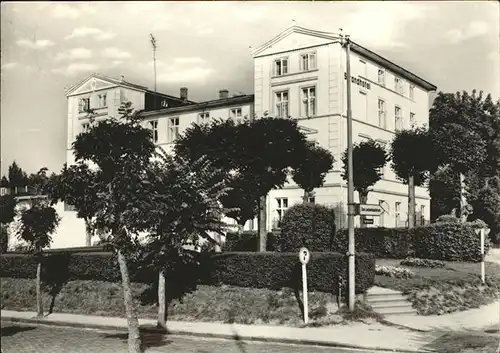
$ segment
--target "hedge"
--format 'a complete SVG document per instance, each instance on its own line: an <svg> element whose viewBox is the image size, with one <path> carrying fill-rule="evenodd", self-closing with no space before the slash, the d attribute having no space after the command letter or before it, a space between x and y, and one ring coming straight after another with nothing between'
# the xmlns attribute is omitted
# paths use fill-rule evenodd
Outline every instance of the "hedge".
<svg viewBox="0 0 500 353"><path fill-rule="evenodd" d="M356 228L355 233L355 242L356 250L373 253L378 258L404 259L410 257L426 259L449 261L480 262L482 258L480 252L480 238L474 231L475 223L444 223L440 222L411 229L401 228L388 229L384 228ZM334 251L343 252L347 250L348 243L347 230L343 229L336 234L334 245ZM489 239L485 240L485 254L489 249Z"/></svg>
<svg viewBox="0 0 500 353"><path fill-rule="evenodd" d="M181 270L182 274L176 279L188 282L194 281L199 284L216 285L224 284L245 287L279 289L283 287L300 288L301 274L301 266L297 253L268 253L237 252L233 253L203 254L199 257L200 267L191 267ZM92 280L112 282L120 282L121 278L118 266L112 253L102 253L72 254L64 254L45 255L42 277L48 283L59 283L70 280ZM308 266L308 287L312 290L331 292L337 289L339 275L347 280L347 259L345 255L337 253L312 253L310 262ZM36 263L32 256L21 254L8 254L1 257L0 277L29 278L35 278L36 272ZM375 272L375 257L371 254L358 253L356 257L356 291L360 293L365 291L374 284ZM135 265L131 263L130 270L132 282L154 283L157 279L157 274L150 270L137 271Z"/></svg>
<svg viewBox="0 0 500 353"><path fill-rule="evenodd" d="M222 251L234 252L234 251L238 252L242 251L247 252L258 252L259 237L257 231L245 231L240 233L234 232L228 232L226 235L226 239L224 244L222 247ZM267 234L266 247L267 251L276 251L276 235L271 232Z"/></svg>
<svg viewBox="0 0 500 353"><path fill-rule="evenodd" d="M285 211L281 226L281 233L277 238L277 250L281 252L295 252L305 245L309 250L322 252L331 250L332 245L335 234L335 214L333 209L323 205L307 203L303 203L294 205Z"/></svg>

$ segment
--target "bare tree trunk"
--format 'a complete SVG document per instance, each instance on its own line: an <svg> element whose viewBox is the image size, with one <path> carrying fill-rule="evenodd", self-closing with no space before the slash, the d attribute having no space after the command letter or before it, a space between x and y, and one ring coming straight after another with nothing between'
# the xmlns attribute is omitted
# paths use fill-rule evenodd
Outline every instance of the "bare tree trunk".
<svg viewBox="0 0 500 353"><path fill-rule="evenodd" d="M124 300L126 312L128 328L128 353L141 353L141 344L139 328L139 322L135 310L132 293L130 285L130 281L126 258L122 252L118 250L118 261L122 278L122 284L124 295Z"/></svg>
<svg viewBox="0 0 500 353"><path fill-rule="evenodd" d="M309 193L305 190L304 189L303 202L304 203L308 203L309 201Z"/></svg>
<svg viewBox="0 0 500 353"><path fill-rule="evenodd" d="M159 273L158 286L158 308L157 327L161 327L166 329L166 280L164 271L160 271Z"/></svg>
<svg viewBox="0 0 500 353"><path fill-rule="evenodd" d="M259 243L259 247L258 251L261 252L265 252L266 250L267 233L266 226L266 196L261 196L259 202L259 212L258 223Z"/></svg>
<svg viewBox="0 0 500 353"><path fill-rule="evenodd" d="M465 208L467 204L467 201L465 195L465 178L464 174L460 173L459 172L460 188L460 202L459 213L458 217L462 223L466 222L468 216Z"/></svg>
<svg viewBox="0 0 500 353"><path fill-rule="evenodd" d="M414 227L415 225L415 190L414 177L413 175L409 175L408 184L408 228L410 229Z"/></svg>
<svg viewBox="0 0 500 353"><path fill-rule="evenodd" d="M41 277L42 259L40 258L37 265L36 284L36 290L37 310L37 317L39 318L43 317L44 312L43 311L43 305L41 287Z"/></svg>
<svg viewBox="0 0 500 353"><path fill-rule="evenodd" d="M83 221L85 222L86 238L86 246L90 247L91 246L92 246L91 242L92 236L92 231L91 227L90 220L86 219Z"/></svg>
<svg viewBox="0 0 500 353"><path fill-rule="evenodd" d="M361 205L362 204L366 204L367 202L367 194L364 194L360 193L359 196ZM367 226L364 222L364 221L366 217L364 216L360 216L360 228L366 228Z"/></svg>

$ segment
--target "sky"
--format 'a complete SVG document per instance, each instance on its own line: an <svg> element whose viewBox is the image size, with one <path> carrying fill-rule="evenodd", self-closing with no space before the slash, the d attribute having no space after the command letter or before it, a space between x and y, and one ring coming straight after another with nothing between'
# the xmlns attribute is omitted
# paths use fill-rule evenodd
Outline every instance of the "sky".
<svg viewBox="0 0 500 353"><path fill-rule="evenodd" d="M305 2L148 2L46 2L1 2L1 174L5 174L14 159L28 174L46 166L51 171L59 171L65 161L67 104L64 90L94 72L118 78L123 75L127 81L153 88L154 82L150 33L157 38L157 90L177 97L181 86L189 87L189 99L197 101L216 99L220 89L249 94L253 93L253 62L250 52L284 30L293 23L310 29L335 32L340 28L356 42L413 72L436 85L439 91L450 92L480 90L500 98L500 8L498 2L464 1Z"/></svg>

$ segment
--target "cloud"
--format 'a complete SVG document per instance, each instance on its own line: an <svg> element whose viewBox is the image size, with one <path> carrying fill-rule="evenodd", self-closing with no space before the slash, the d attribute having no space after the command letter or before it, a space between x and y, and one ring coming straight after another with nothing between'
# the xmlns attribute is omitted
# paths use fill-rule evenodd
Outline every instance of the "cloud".
<svg viewBox="0 0 500 353"><path fill-rule="evenodd" d="M13 69L18 66L18 63L14 62L8 62L10 63L3 64L1 67L2 70L9 70Z"/></svg>
<svg viewBox="0 0 500 353"><path fill-rule="evenodd" d="M86 72L95 71L99 69L99 65L95 64L85 63L72 63L65 67L61 68L53 69L52 72L57 74L61 74L67 76L73 76L82 72Z"/></svg>
<svg viewBox="0 0 500 353"><path fill-rule="evenodd" d="M213 34L214 33L214 29L210 27L206 27L198 29L197 33L202 36L209 35Z"/></svg>
<svg viewBox="0 0 500 353"><path fill-rule="evenodd" d="M95 13L96 12L94 4L89 5L81 4L77 5L61 4L57 4L51 7L53 7L51 14L57 18L63 18L74 19L79 18L83 14Z"/></svg>
<svg viewBox="0 0 500 353"><path fill-rule="evenodd" d="M457 43L461 41L467 40L475 37L483 35L489 32L489 27L488 23L480 21L471 21L465 29L459 29L455 28L450 30L446 32L444 38L448 40L453 43Z"/></svg>
<svg viewBox="0 0 500 353"><path fill-rule="evenodd" d="M121 60L115 60L111 62L111 67L117 67L121 65L122 63L123 65L123 61Z"/></svg>
<svg viewBox="0 0 500 353"><path fill-rule="evenodd" d="M115 47L111 47L104 49L101 53L103 57L113 59L123 59L130 58L131 56L130 52L123 51Z"/></svg>
<svg viewBox="0 0 500 353"><path fill-rule="evenodd" d="M31 41L26 39L21 39L16 42L18 46L33 49L44 49L54 45L55 44L51 41L46 39L37 40L35 41Z"/></svg>
<svg viewBox="0 0 500 353"><path fill-rule="evenodd" d="M174 59L170 64L160 60L157 61L157 81L165 83L187 84L191 83L200 84L204 84L215 72L214 68L208 67L204 59L196 57L181 57ZM141 71L151 71L154 63L151 61L146 63L139 63L135 66Z"/></svg>
<svg viewBox="0 0 500 353"><path fill-rule="evenodd" d="M71 34L66 36L65 39L68 40L76 38L79 38L92 37L97 40L100 41L108 40L113 38L117 35L116 34L111 32L106 32L98 28L86 27L78 27L80 28L75 28Z"/></svg>
<svg viewBox="0 0 500 353"><path fill-rule="evenodd" d="M179 64L183 65L184 64L204 64L205 62L205 60L199 57L179 57L181 58L176 58L174 61L174 65Z"/></svg>
<svg viewBox="0 0 500 353"><path fill-rule="evenodd" d="M92 51L88 49L84 48L74 48L67 52L62 52L57 54L55 58L55 61L69 60L76 59L87 59L92 57Z"/></svg>

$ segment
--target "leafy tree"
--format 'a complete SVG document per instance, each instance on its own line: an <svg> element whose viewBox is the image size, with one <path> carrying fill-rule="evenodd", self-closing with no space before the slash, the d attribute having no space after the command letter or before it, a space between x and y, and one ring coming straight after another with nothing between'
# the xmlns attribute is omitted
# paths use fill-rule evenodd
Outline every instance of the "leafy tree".
<svg viewBox="0 0 500 353"><path fill-rule="evenodd" d="M422 186L425 182L428 176L428 172L433 166L433 160L428 157L433 155L433 149L429 134L426 128L418 127L411 130L401 130L396 133L391 145L391 157L392 163L391 167L398 178L408 185L408 227L413 228L415 221L415 186Z"/></svg>
<svg viewBox="0 0 500 353"><path fill-rule="evenodd" d="M41 276L43 253L43 249L50 246L52 240L51 235L55 232L60 220L55 209L49 206L46 200L33 199L31 207L22 211L20 220L21 224L18 234L19 239L25 241L28 245L28 250L35 258L37 262L36 288L37 306L37 317L43 317L43 306L41 288Z"/></svg>
<svg viewBox="0 0 500 353"><path fill-rule="evenodd" d="M9 181L6 176L2 176L1 180L0 181L0 187L2 187L9 188L10 186Z"/></svg>
<svg viewBox="0 0 500 353"><path fill-rule="evenodd" d="M430 175L429 184L429 189L432 196L431 203L431 219L436 219L442 215L450 215L457 209L460 207L460 182L459 175L452 170L450 166L446 165L438 168L434 173Z"/></svg>
<svg viewBox="0 0 500 353"><path fill-rule="evenodd" d="M119 110L121 117L116 119L108 119L94 123L89 131L77 135L73 147L77 168L85 176L80 179L87 193L94 193L96 197L89 200L81 197L73 188L68 189L62 188L61 198L68 200L81 200L75 203L75 208L85 214L92 206L93 210L93 225L99 233L108 235L108 239L117 257L121 273L129 335L129 352L138 353L141 348L138 320L131 291L129 271L127 263L134 254L139 240L139 233L148 230L146 213L156 206L151 203L150 186L147 171L150 165L150 160L155 150L155 146L151 139L151 132L142 126L136 112L131 107L131 102L122 104ZM96 168L89 168L88 162L92 163Z"/></svg>
<svg viewBox="0 0 500 353"><path fill-rule="evenodd" d="M368 199L369 188L374 185L383 177L383 168L390 158L382 146L372 139L353 145L353 178L354 190L358 192L361 205L362 204L366 204ZM348 177L347 173L348 159L347 150L345 150L342 156L343 169L342 178L347 181ZM363 221L360 227L364 227ZM364 216L360 218L363 220Z"/></svg>
<svg viewBox="0 0 500 353"><path fill-rule="evenodd" d="M1 235L0 233L1 240L0 247L2 252L6 252L8 248L8 229L7 231L8 224L12 222L15 216L16 199L12 195L8 194L0 196L0 229Z"/></svg>
<svg viewBox="0 0 500 353"><path fill-rule="evenodd" d="M314 189L323 185L327 173L332 167L334 162L334 158L330 152L312 142L306 142L303 147L303 151L298 157L298 165L292 172L293 181L304 190L304 194L303 198L305 204L308 202L310 194Z"/></svg>
<svg viewBox="0 0 500 353"><path fill-rule="evenodd" d="M25 171L21 169L15 161L9 166L8 173L8 179L10 187L14 188L15 187L23 187L27 185L28 183L28 177Z"/></svg>

